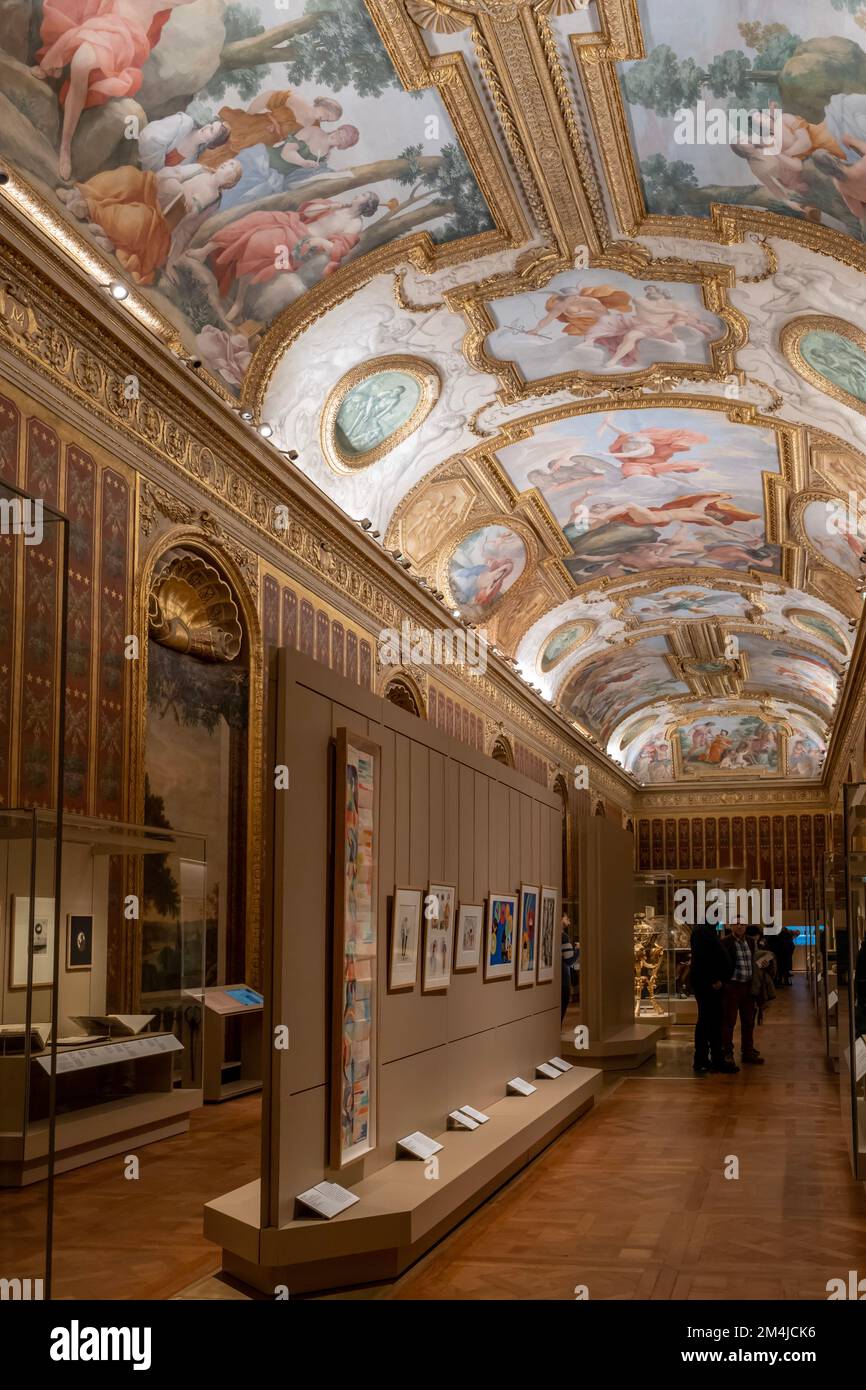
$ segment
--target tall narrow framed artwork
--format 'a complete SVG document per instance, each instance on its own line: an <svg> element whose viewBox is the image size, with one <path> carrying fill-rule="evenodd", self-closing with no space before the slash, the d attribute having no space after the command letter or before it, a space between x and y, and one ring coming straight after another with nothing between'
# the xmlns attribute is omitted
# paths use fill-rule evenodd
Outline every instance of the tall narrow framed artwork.
<svg viewBox="0 0 866 1390"><path fill-rule="evenodd" d="M376 1147L376 1048L378 888L378 835L381 746L343 727L336 734L336 771L334 885L334 1018L331 1097L331 1163L341 1169Z"/></svg>
<svg viewBox="0 0 866 1390"><path fill-rule="evenodd" d="M539 888L521 884L519 918L517 972L516 982L518 989L535 984L537 962L539 901Z"/></svg>
<svg viewBox="0 0 866 1390"><path fill-rule="evenodd" d="M421 916L422 894L420 889L395 887L393 902L388 987L391 992L414 989L416 983L421 932Z"/></svg>
<svg viewBox="0 0 866 1390"><path fill-rule="evenodd" d="M453 951L456 889L453 885L430 884L424 907L424 956L422 974L422 994L448 989L450 982Z"/></svg>
<svg viewBox="0 0 866 1390"><path fill-rule="evenodd" d="M541 890L539 924L537 950L537 983L549 982L553 980L555 967L557 906L558 895L556 889L542 885Z"/></svg>
<svg viewBox="0 0 866 1390"><path fill-rule="evenodd" d="M22 896L13 896L11 906L11 941L9 951L9 990L27 989L28 957L32 953L33 964L32 981L33 989L50 988L53 978L53 955L55 900L50 898L35 898L33 928L30 925L30 898Z"/></svg>
<svg viewBox="0 0 866 1390"><path fill-rule="evenodd" d="M477 970L483 935L484 910L482 905L468 904L460 902L455 947L454 967L457 972Z"/></svg>

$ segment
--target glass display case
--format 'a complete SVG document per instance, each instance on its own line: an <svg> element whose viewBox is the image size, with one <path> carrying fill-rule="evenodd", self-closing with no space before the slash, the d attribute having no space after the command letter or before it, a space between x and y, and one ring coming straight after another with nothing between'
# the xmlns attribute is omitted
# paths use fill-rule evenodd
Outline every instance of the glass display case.
<svg viewBox="0 0 866 1390"><path fill-rule="evenodd" d="M634 878L634 958L635 1016L655 1021L662 1019L674 1021L683 1000L688 999L686 976L690 957L690 927L675 923L673 912L674 875L668 871L650 874L637 874Z"/></svg>
<svg viewBox="0 0 866 1390"><path fill-rule="evenodd" d="M847 983L847 912L845 855L827 852L823 857L821 906L820 919L816 924L815 937L812 953L812 987L817 1018L824 1031L826 1052L834 1070L838 1070L840 1053L839 1014L839 982Z"/></svg>
<svg viewBox="0 0 866 1390"><path fill-rule="evenodd" d="M173 829L133 826L65 813L59 826L54 811L0 812L0 959L7 963L0 990L0 1227L44 1232L42 1263L51 1274L50 1252L65 1240L64 1220L53 1213L53 1175L187 1131L190 1112L201 1104L201 992L204 982L206 907L201 891L206 865L205 840ZM151 989L134 989L124 974L138 962ZM56 1276L46 1280L54 1298L65 1296ZM14 1277L34 1277L22 1255ZM58 835L62 851L59 887L56 877Z"/></svg>
<svg viewBox="0 0 866 1390"><path fill-rule="evenodd" d="M847 911L844 931L836 923L835 934L837 960L836 983L839 1040L839 1077L843 1124L846 1130L853 1174L858 1181L866 1180L866 783L853 783L844 786L844 837Z"/></svg>
<svg viewBox="0 0 866 1390"><path fill-rule="evenodd" d="M581 1001L580 976L581 961L580 938L579 903L576 898L564 898L562 906L562 929L560 935L564 932L573 949L570 968L565 965L565 953L563 953L563 969L569 968L570 973L569 985L570 991L570 1004L579 1006Z"/></svg>

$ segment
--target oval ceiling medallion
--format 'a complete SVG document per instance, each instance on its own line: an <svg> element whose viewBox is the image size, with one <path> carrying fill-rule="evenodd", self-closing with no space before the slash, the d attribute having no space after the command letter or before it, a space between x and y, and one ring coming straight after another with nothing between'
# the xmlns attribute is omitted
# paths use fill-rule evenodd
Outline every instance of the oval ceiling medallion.
<svg viewBox="0 0 866 1390"><path fill-rule="evenodd" d="M803 531L807 541L821 559L839 569L851 578L859 579L861 574L859 557L864 548L864 544L845 523L846 503L842 499L816 498L807 502L803 509L801 519Z"/></svg>
<svg viewBox="0 0 866 1390"><path fill-rule="evenodd" d="M787 360L804 379L822 391L861 413L866 414L866 334L845 320L829 316L809 315L795 319L783 328L780 338L780 346Z"/></svg>
<svg viewBox="0 0 866 1390"><path fill-rule="evenodd" d="M322 416L321 447L326 460L335 470L344 472L367 467L381 459L416 431L436 404L440 389L439 375L433 365L413 356L397 354L376 358L345 373L328 396Z"/></svg>
<svg viewBox="0 0 866 1390"><path fill-rule="evenodd" d="M475 622L487 616L498 601L522 575L527 563L526 546L520 536L507 526L494 524L473 531L460 540L451 555L447 570L448 584L454 601L464 619Z"/></svg>
<svg viewBox="0 0 866 1390"><path fill-rule="evenodd" d="M843 633L823 614L812 609L794 607L785 610L783 616L811 636L827 643L843 656L847 657L849 649Z"/></svg>
<svg viewBox="0 0 866 1390"><path fill-rule="evenodd" d="M560 625L549 635L539 657L539 670L543 673L547 673L585 642L596 625L588 619L574 619Z"/></svg>

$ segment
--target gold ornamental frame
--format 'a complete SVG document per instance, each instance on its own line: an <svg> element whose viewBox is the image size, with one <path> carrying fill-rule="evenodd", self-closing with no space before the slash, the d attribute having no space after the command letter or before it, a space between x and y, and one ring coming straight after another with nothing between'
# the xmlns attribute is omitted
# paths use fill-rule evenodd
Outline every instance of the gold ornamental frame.
<svg viewBox="0 0 866 1390"><path fill-rule="evenodd" d="M866 415L866 399L861 400L834 383L810 364L803 354L801 345L804 337L811 331L827 331L845 338L866 355L866 334L852 323L834 316L812 314L799 316L785 324L780 333L779 346L783 355L796 372L806 381L821 391L861 414Z"/></svg>
<svg viewBox="0 0 866 1390"><path fill-rule="evenodd" d="M366 469L390 453L419 429L437 403L441 389L441 379L436 366L412 354L389 354L365 361L345 372L328 394L321 417L320 444L325 460L336 473L351 473ZM378 444L356 456L350 456L339 444L337 430L340 409L351 392L375 376L388 371L400 371L413 378L419 387L419 399L408 419Z"/></svg>
<svg viewBox="0 0 866 1390"><path fill-rule="evenodd" d="M537 657L537 668L541 674L547 674L589 641L598 627L598 623L586 617L576 616L562 622L549 633L543 640ZM546 664L542 656L558 633L580 626L585 630L575 638L555 660Z"/></svg>
<svg viewBox="0 0 866 1390"><path fill-rule="evenodd" d="M444 297L449 310L462 312L470 328L461 345L465 358L479 373L492 375L499 380L498 398L503 405L569 390L584 397L612 389L656 387L682 380L721 380L736 373L736 353L748 340L748 319L729 302L727 291L737 282L733 268L708 262L685 262L674 259L654 260L644 246L622 241L607 248L603 255L589 258L586 266L576 266L573 262L544 251L517 272L447 292ZM639 283L690 284L700 291L704 309L721 320L724 331L707 344L710 362L673 361L659 360L632 371L588 372L574 368L536 378L526 378L515 360L493 356L486 347L487 337L498 329L488 305L534 291L542 291L560 274L608 270L619 272Z"/></svg>
<svg viewBox="0 0 866 1390"><path fill-rule="evenodd" d="M788 776L787 740L791 732L790 724L780 718L769 718L767 711L744 702L733 711L709 706L693 710L687 719L677 720L666 727L664 735L670 745L675 781L693 783L701 780L712 784L714 780L703 775L701 770L691 774L683 763L679 731L703 717L741 719L755 715L767 726L774 729L778 741L779 759L779 770L757 768L753 766L741 769L733 768L724 769L726 781L779 780Z"/></svg>
<svg viewBox="0 0 866 1390"><path fill-rule="evenodd" d="M498 612L504 603L528 584L539 567L541 559L541 548L538 538L531 527L523 516L498 513L488 513L469 516L439 556L436 571L437 588L445 594L447 606L459 611L460 605L454 595L450 582L449 573L453 556L464 540L476 533L495 526L511 531L523 544L526 556L526 563L521 573L511 586L499 594L482 617L485 622Z"/></svg>

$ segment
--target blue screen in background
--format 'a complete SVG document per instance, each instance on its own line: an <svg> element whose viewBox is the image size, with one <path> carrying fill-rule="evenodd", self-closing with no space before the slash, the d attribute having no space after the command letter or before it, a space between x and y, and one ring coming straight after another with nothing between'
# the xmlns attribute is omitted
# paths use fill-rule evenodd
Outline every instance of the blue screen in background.
<svg viewBox="0 0 866 1390"><path fill-rule="evenodd" d="M255 991L247 988L241 988L237 989L229 989L225 992L237 1002L245 1006L257 1006L263 1004L263 996Z"/></svg>
<svg viewBox="0 0 866 1390"><path fill-rule="evenodd" d="M787 929L795 933L795 946L805 946L809 944L814 944L815 932L815 927L803 925L804 926L789 925ZM819 932L823 932L823 926L818 928Z"/></svg>

